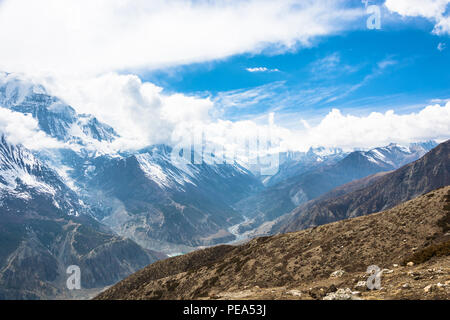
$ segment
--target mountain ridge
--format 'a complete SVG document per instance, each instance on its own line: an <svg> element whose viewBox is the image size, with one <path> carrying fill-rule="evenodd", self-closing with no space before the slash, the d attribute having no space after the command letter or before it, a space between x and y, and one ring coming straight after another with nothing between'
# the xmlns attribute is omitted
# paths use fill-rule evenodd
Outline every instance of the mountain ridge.
<svg viewBox="0 0 450 320"><path fill-rule="evenodd" d="M159 253L143 249L131 240L116 235L92 217L92 213L80 200L74 191L68 188L56 173L38 160L26 148L9 144L3 136L0 140L0 244L0 299L46 299L60 296L68 298L73 296L65 287L66 268L71 265L78 265L82 272L81 282L84 290L100 290L104 287L112 284L144 266L166 256Z"/></svg>
<svg viewBox="0 0 450 320"><path fill-rule="evenodd" d="M367 278L366 270L369 265L377 265L382 269L400 265L412 258L412 253L427 250L437 244L447 243L450 239L448 231L450 227L450 187L447 186L406 202L392 209L370 215L340 221L297 232L253 239L247 243L236 247L220 246L165 260L152 264L101 293L95 298L100 300L139 299L321 299L332 293L339 294L338 288L350 287L350 298L359 281ZM383 276L387 288L378 292L367 292L360 288L358 294L359 298L423 299L426 295L425 288L445 279L450 275L450 260L445 256L431 256L417 265L422 275L431 266L440 266L440 273L435 272L431 278L423 276L406 290L401 290L403 283L398 281L408 281L406 274L412 267L405 266L396 271L387 271L395 273L395 277ZM449 294L444 291L436 291L427 297L444 298ZM339 269L344 276L331 277Z"/></svg>
<svg viewBox="0 0 450 320"><path fill-rule="evenodd" d="M338 219L349 218L384 210L434 189L450 184L450 139L433 149L420 159L386 175L377 179L374 183L339 197L310 202L296 209L282 222L277 231L286 232L334 221Z"/></svg>

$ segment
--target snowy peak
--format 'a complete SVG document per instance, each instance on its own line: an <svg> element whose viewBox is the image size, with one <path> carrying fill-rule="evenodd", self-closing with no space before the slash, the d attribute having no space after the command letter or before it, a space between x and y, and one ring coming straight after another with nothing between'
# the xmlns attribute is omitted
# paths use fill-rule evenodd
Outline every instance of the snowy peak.
<svg viewBox="0 0 450 320"><path fill-rule="evenodd" d="M26 193L20 193L19 189L24 186L28 188L32 188L38 192L43 193L54 194L55 192L52 186L42 181L40 176L43 170L42 164L30 153L21 147L8 144L3 136L0 139L0 189L7 190L19 196L26 197L30 196Z"/></svg>
<svg viewBox="0 0 450 320"><path fill-rule="evenodd" d="M0 73L0 107L4 107L16 112L32 115L37 121L40 129L52 137L64 142L71 142L84 146L89 144L91 140L112 142L118 136L114 129L107 125L100 122L94 117L90 115L81 114L77 114L75 110L58 98L50 95L41 84L36 84L32 81L15 74Z"/></svg>
<svg viewBox="0 0 450 320"><path fill-rule="evenodd" d="M143 153L135 156L140 168L147 178L159 185L159 187L164 188L183 186L187 183L194 185L193 179L198 172L198 169L193 166L189 165L179 168L173 165L168 158L154 151L151 153Z"/></svg>
<svg viewBox="0 0 450 320"><path fill-rule="evenodd" d="M49 168L39 160L29 151L21 146L9 144L2 135L0 138L0 203L7 200L12 201L19 200L27 202L32 200L41 199L42 203L48 203L48 206L61 213L61 214L78 215L82 212L88 212L76 195L62 180L56 172Z"/></svg>
<svg viewBox="0 0 450 320"><path fill-rule="evenodd" d="M379 165L385 165L390 166L393 168L397 168L402 166L410 162L414 161L423 156L432 149L437 146L437 143L430 141L429 142L419 143L414 143L407 146L403 146L398 144L392 143L387 146L373 149L369 151L365 152L361 152L369 161Z"/></svg>

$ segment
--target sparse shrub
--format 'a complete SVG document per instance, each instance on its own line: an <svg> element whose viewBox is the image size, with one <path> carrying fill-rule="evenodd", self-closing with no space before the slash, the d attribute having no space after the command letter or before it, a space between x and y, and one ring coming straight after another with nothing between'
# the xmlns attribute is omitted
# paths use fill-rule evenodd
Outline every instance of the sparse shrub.
<svg viewBox="0 0 450 320"><path fill-rule="evenodd" d="M414 262L414 264L418 264L423 263L429 260L434 257L438 257L450 255L450 241L447 241L442 243L438 244L431 245L419 251L408 257L404 260L402 264L406 266L406 263L410 261Z"/></svg>
<svg viewBox="0 0 450 320"><path fill-rule="evenodd" d="M448 211L446 215L437 222L437 224L443 231L445 233L449 231L450 231L450 204L445 205L448 206L448 209L445 209Z"/></svg>

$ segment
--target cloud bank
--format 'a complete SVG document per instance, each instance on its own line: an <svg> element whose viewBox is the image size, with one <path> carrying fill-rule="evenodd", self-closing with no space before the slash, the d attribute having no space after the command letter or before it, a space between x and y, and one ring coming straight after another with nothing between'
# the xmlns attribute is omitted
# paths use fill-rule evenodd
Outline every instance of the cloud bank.
<svg viewBox="0 0 450 320"><path fill-rule="evenodd" d="M56 140L50 137L44 132L40 130L37 121L30 115L26 115L16 112L14 112L8 109L0 107L0 136L5 136L8 142L15 144L23 144L27 149L37 150L47 148L57 148L65 146Z"/></svg>
<svg viewBox="0 0 450 320"><path fill-rule="evenodd" d="M97 74L114 71L158 68L219 59L242 53L258 53L265 50L285 51L301 46L308 46L314 38L339 32L363 14L362 9L350 9L343 0L326 0L322 1L304 0L191 1L187 0L92 0L88 1L70 0L42 0L38 1L20 0L3 0L0 5L0 42L2 46L0 53L0 69L12 72L51 72L61 74Z"/></svg>
<svg viewBox="0 0 450 320"><path fill-rule="evenodd" d="M149 82L143 82L136 76L110 73L90 80L78 81L71 83L57 81L46 85L52 93L59 96L81 113L92 113L100 120L114 127L122 138L115 142L115 149L125 149L145 147L151 144L162 143L173 145L183 140L190 140L194 134L202 133L207 141L232 148L237 148L236 143L246 137L270 135L280 151L291 150L306 150L311 146L340 147L346 149L375 147L388 144L392 142L407 143L435 139L439 141L450 138L450 101L428 106L417 112L405 114L397 114L392 110L384 113L374 112L364 116L344 114L338 109L331 110L325 117L315 124L304 121L298 123L297 127L286 128L276 124L277 114L271 115L264 125L259 119L234 121L224 120L215 116L217 105L215 100L178 94L168 95L163 93L162 89Z"/></svg>

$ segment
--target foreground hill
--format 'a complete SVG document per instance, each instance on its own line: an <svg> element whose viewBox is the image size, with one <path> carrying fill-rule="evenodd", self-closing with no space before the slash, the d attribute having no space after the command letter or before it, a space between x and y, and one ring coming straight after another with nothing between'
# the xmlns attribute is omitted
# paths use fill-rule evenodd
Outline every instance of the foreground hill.
<svg viewBox="0 0 450 320"><path fill-rule="evenodd" d="M323 224L377 212L391 208L398 204L440 187L450 185L450 139L436 147L420 159L397 170L374 179L374 182L366 186L364 180L358 184L362 187L354 190L343 195L335 197L326 195L321 199L310 202L297 208L279 223L278 230L271 231L291 232Z"/></svg>
<svg viewBox="0 0 450 320"><path fill-rule="evenodd" d="M157 262L136 273L99 295L97 299L251 299L294 299L349 298L407 298L411 299L430 298L449 299L450 259L450 185L397 206L387 211L366 216L337 222L294 233L258 238L240 246L220 246ZM378 265L381 269L389 268L382 277L382 289L377 291L365 291L363 285L359 292L354 292L356 284L366 278L365 271L369 265ZM329 276L337 270L344 270L333 277ZM414 266L404 264L410 261L416 262Z"/></svg>

